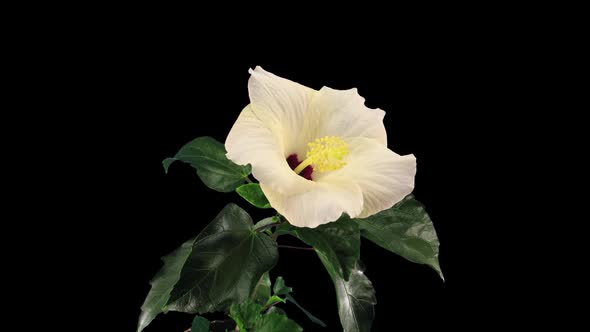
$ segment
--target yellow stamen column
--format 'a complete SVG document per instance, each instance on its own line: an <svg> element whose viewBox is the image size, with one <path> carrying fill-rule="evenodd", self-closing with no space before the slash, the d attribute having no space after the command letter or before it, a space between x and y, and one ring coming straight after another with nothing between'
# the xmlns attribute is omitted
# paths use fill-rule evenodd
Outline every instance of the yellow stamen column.
<svg viewBox="0 0 590 332"><path fill-rule="evenodd" d="M339 169L345 166L346 162L343 160L349 153L349 146L341 138L334 136L327 136L316 140L308 144L309 149L306 155L306 159L294 169L294 172L298 174L309 165L313 165L315 170L322 172L330 171Z"/></svg>

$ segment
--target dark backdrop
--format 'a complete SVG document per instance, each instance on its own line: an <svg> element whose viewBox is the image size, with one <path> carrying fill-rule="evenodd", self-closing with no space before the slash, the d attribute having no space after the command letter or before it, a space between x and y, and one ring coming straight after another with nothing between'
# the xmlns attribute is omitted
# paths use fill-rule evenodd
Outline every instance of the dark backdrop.
<svg viewBox="0 0 590 332"><path fill-rule="evenodd" d="M155 31L151 34L119 36L104 49L97 50L96 75L100 78L94 103L102 127L94 138L106 160L103 170L90 182L90 186L107 187L106 193L98 195L99 214L108 234L99 255L111 269L103 273L104 278L120 286L119 303L114 310L121 313L122 325L116 330L133 330L152 277L161 266L160 258L200 231L229 201L248 209L257 221L265 215L250 207L234 193L219 193L206 188L189 166L176 162L166 176L160 162L195 137L209 135L223 142L238 114L248 102L248 69L260 65L268 71L316 89L327 86L339 89L358 88L368 107L379 107L387 112L385 120L390 148L400 154L415 154L418 167L414 195L425 204L440 238L440 263L446 278L444 284L429 267L411 263L363 239L361 255L378 300L373 331L401 331L428 326L475 327L492 323L507 313L510 302L505 299L492 310L486 309L497 295L491 279L499 280L510 273L499 257L500 248L490 249L487 232L497 227L489 215L485 188L491 188L498 140L488 134L504 130L495 125L507 119L501 105L507 90L501 83L507 61L470 35L445 38L434 31L419 38L396 39L389 44L383 42L321 48L306 47L302 39L276 47L259 40L239 47L222 39L212 42L199 35L189 39ZM314 253L280 248L280 262L271 272L271 277L283 276L301 304L328 324L327 332L340 330L333 284ZM145 331L182 331L190 325L191 315L171 313L157 318ZM310 332L318 329L288 303L285 307L291 317Z"/></svg>

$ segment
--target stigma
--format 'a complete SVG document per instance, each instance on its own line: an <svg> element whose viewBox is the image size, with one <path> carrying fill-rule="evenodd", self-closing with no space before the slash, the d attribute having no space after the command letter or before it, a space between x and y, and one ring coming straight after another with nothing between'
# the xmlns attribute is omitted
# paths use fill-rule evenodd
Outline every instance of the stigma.
<svg viewBox="0 0 590 332"><path fill-rule="evenodd" d="M287 161L288 164L293 171L297 166L301 164L301 161L299 161L297 154L292 154L288 156ZM299 173L298 173L300 176L308 180L312 180L313 168L314 167L310 165L306 167Z"/></svg>

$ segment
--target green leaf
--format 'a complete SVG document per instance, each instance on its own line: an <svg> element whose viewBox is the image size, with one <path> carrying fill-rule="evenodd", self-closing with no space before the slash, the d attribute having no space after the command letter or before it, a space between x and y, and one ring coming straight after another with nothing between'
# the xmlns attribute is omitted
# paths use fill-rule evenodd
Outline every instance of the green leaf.
<svg viewBox="0 0 590 332"><path fill-rule="evenodd" d="M293 226L287 222L283 222L276 227L275 232L278 235L291 235L297 237L296 230L298 229L294 226Z"/></svg>
<svg viewBox="0 0 590 332"><path fill-rule="evenodd" d="M205 318L198 315L194 317L191 327L191 332L209 332L210 324L210 322Z"/></svg>
<svg viewBox="0 0 590 332"><path fill-rule="evenodd" d="M257 230L265 226L267 226L271 224L278 223L280 220L281 219L277 216L272 216L274 217L269 217L261 220L255 224L254 229ZM265 231L271 235L272 233L268 227Z"/></svg>
<svg viewBox="0 0 590 332"><path fill-rule="evenodd" d="M290 294L286 294L286 300L293 303L295 305L313 322L323 327L326 327L326 324L318 318L313 315L300 305Z"/></svg>
<svg viewBox="0 0 590 332"><path fill-rule="evenodd" d="M195 238L185 242L185 243L168 255L163 257L164 265L158 273L154 277L150 283L152 287L145 300L141 308L142 310L139 319L137 331L140 332L159 314L164 311L164 307L168 300L173 287L180 278L181 270L188 256L190 255Z"/></svg>
<svg viewBox="0 0 590 332"><path fill-rule="evenodd" d="M168 168L169 170L170 165L176 161L178 160L174 158L165 158L162 162L166 175L168 172Z"/></svg>
<svg viewBox="0 0 590 332"><path fill-rule="evenodd" d="M280 276L276 278L275 283L273 289L273 293L276 295L286 295L286 300L291 302L295 305L313 322L320 325L320 326L325 327L326 325L325 323L313 315L301 306L290 294L292 292L292 288L286 286L283 278Z"/></svg>
<svg viewBox="0 0 590 332"><path fill-rule="evenodd" d="M360 247L360 232L357 223L346 216L342 216L338 221L318 226L317 228L300 228L294 227L294 231L297 237L315 249L319 256L328 260L336 272L342 277L347 280L359 257Z"/></svg>
<svg viewBox="0 0 590 332"><path fill-rule="evenodd" d="M228 309L231 303L240 303L248 298L262 275L273 267L278 259L277 245L268 235L254 231L252 221L249 215L235 204L228 204L219 214L196 238L192 250L185 263L180 274L180 278L174 287L167 302L167 308L171 310L192 313L202 313Z"/></svg>
<svg viewBox="0 0 590 332"><path fill-rule="evenodd" d="M276 306L272 306L267 310L266 314L270 314L274 313L282 315L286 315L286 312L280 308Z"/></svg>
<svg viewBox="0 0 590 332"><path fill-rule="evenodd" d="M376 214L367 218L357 220L363 236L380 246L413 262L428 265L438 272L441 278L445 280L438 261L439 249L439 241L432 222L425 210L423 205L412 196L414 195L409 195L393 207Z"/></svg>
<svg viewBox="0 0 590 332"><path fill-rule="evenodd" d="M287 316L276 313L271 313L265 315L260 319L256 321L256 332L278 332L276 331L285 332L299 332L304 331L298 324L291 320Z"/></svg>
<svg viewBox="0 0 590 332"><path fill-rule="evenodd" d="M244 166L238 165L227 159L224 145L212 138L207 136L197 138L183 146L173 158L167 158L162 162L166 173L171 164L177 160L187 163L197 170L198 175L205 185L214 190L222 192L229 192L234 190L245 182L247 177L251 171L250 165Z"/></svg>
<svg viewBox="0 0 590 332"><path fill-rule="evenodd" d="M253 292L255 292L254 297L254 301L262 305L263 305L267 302L271 295L271 283L270 278L268 272L265 272L259 280Z"/></svg>
<svg viewBox="0 0 590 332"><path fill-rule="evenodd" d="M276 295L285 295L291 292L292 292L292 288L285 285L284 279L280 276L276 278L275 283L273 289L273 293Z"/></svg>
<svg viewBox="0 0 590 332"><path fill-rule="evenodd" d="M257 183L250 183L239 186L235 191L243 198L254 206L262 209L266 209L271 208L271 206L268 200L264 194L259 184Z"/></svg>
<svg viewBox="0 0 590 332"><path fill-rule="evenodd" d="M374 316L374 306L376 303L375 292L370 281L364 274L358 262L350 275L349 281L344 280L337 272L331 261L320 255L318 255L332 279L335 286L340 319L344 332L366 332L370 331Z"/></svg>
<svg viewBox="0 0 590 332"><path fill-rule="evenodd" d="M277 303L286 303L286 300L282 298L277 295L273 295L273 296L269 298L265 305L265 307L269 307Z"/></svg>
<svg viewBox="0 0 590 332"><path fill-rule="evenodd" d="M231 304L229 316L236 321L240 331L245 331L254 327L263 309L263 307L257 303L249 299L239 304Z"/></svg>

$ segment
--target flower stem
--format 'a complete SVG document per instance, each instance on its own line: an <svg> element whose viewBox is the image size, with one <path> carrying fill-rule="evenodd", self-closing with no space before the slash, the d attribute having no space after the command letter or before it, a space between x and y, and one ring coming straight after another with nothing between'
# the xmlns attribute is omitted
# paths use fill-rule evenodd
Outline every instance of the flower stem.
<svg viewBox="0 0 590 332"><path fill-rule="evenodd" d="M311 251L316 250L312 247L302 247L286 245L278 245L279 248L285 248L301 250L306 250Z"/></svg>
<svg viewBox="0 0 590 332"><path fill-rule="evenodd" d="M251 295L251 299L255 299L255 297L259 288L259 286L260 286L262 282L263 276L261 276L254 289Z"/></svg>
<svg viewBox="0 0 590 332"><path fill-rule="evenodd" d="M263 226L255 230L258 232L261 232L267 229L268 228L270 228L276 226L280 224L280 222L276 222L278 223L274 223Z"/></svg>

